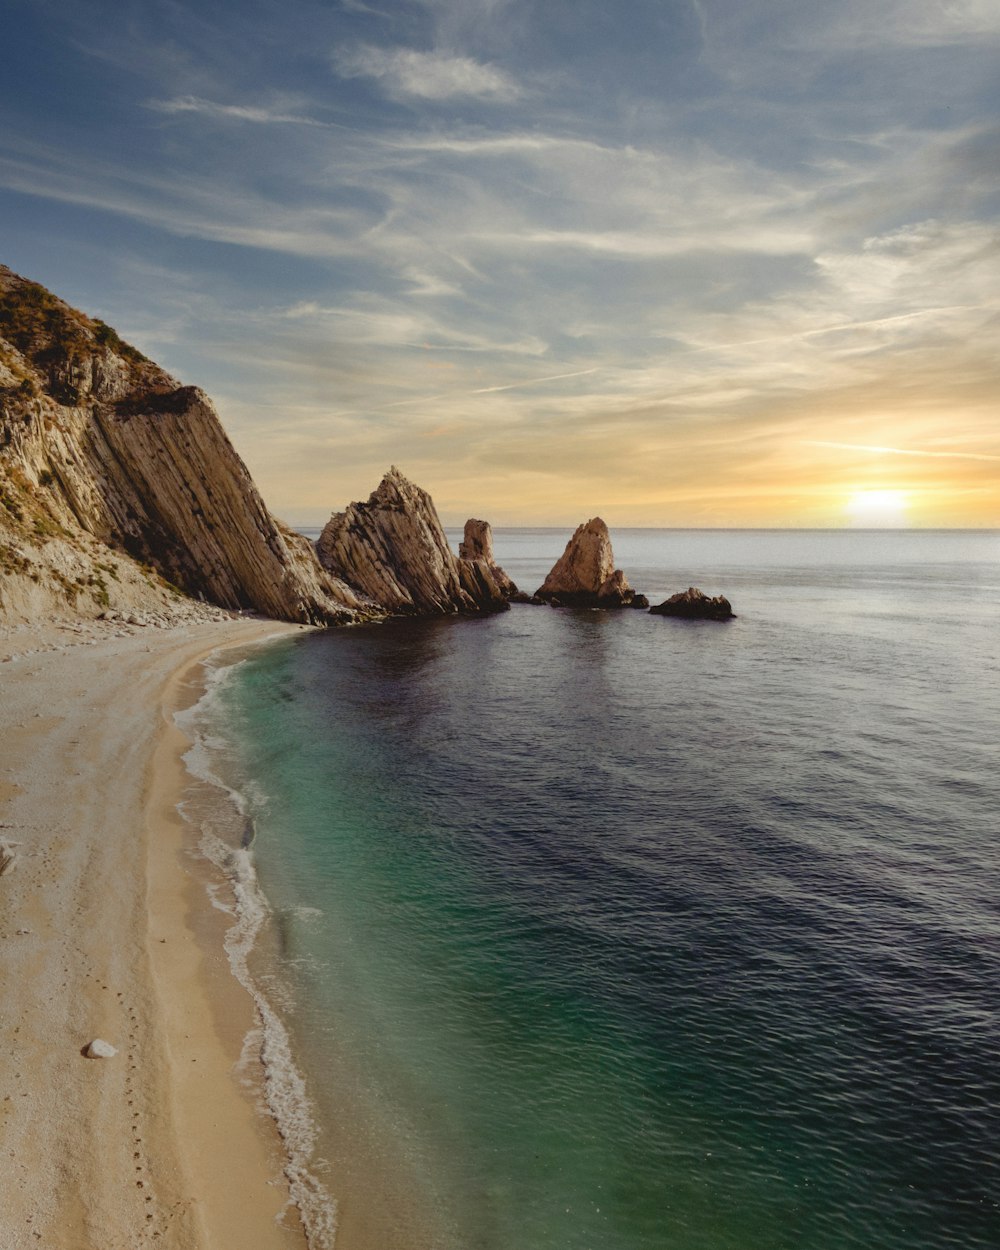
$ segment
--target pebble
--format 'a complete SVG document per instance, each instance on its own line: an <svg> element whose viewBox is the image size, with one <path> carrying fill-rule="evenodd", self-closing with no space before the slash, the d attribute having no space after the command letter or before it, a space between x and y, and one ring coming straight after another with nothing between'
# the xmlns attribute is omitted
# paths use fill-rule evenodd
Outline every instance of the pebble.
<svg viewBox="0 0 1000 1250"><path fill-rule="evenodd" d="M113 1058L117 1053L117 1049L106 1041L100 1038L96 1038L89 1043L86 1053L88 1058Z"/></svg>

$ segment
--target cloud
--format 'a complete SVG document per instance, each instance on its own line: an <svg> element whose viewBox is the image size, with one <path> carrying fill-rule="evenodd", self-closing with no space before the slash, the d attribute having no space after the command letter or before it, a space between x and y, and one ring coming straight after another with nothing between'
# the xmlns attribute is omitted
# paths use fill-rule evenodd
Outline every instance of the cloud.
<svg viewBox="0 0 1000 1250"><path fill-rule="evenodd" d="M820 440L804 440L805 445L841 450L871 452L871 453L941 459L956 459L978 461L991 461L1000 462L1000 455L981 453L954 451L930 451L918 449L899 448L886 446L837 442Z"/></svg>
<svg viewBox="0 0 1000 1250"><path fill-rule="evenodd" d="M361 0L330 72L333 25L307 32L322 53L309 74L300 51L306 21L275 24L265 44L242 28L238 47L221 38L223 69L192 34L189 72L160 74L122 143L121 114L83 151L74 133L8 124L0 141L0 186L52 202L45 215L10 195L30 230L61 213L81 237L103 235L111 291L128 247L188 279L164 316L164 280L135 281L134 307L143 309L144 351L165 343L164 366L217 394L268 495L278 503L308 490L317 499L362 493L383 460L432 466L430 442L448 434L446 506L463 474L501 499L537 481L537 516L572 515L573 500L608 490L630 499L681 497L687 479L739 497L741 464L760 456L775 482L793 461L805 476L858 471L934 476L995 472L995 324L1000 305L994 201L997 133L976 93L985 53L920 50L990 26L984 6L888 0L889 28L856 0L831 5L691 0L713 52L739 79L735 90L716 75L710 46L684 100L627 74L615 93L599 89L553 31L589 29L568 2L543 30L538 6L497 0L425 0L401 6L383 47ZM684 516L649 506L646 523ZM517 41L527 19L543 44ZM522 103L530 90L532 109L480 107ZM402 112L392 101L436 106Z"/></svg>
<svg viewBox="0 0 1000 1250"><path fill-rule="evenodd" d="M163 100L153 99L146 102L145 107L168 115L187 114L196 114L219 119L230 119L260 124L287 124L324 127L331 124L310 117L284 111L281 107L265 107L254 105L226 105L191 95L186 95Z"/></svg>
<svg viewBox="0 0 1000 1250"><path fill-rule="evenodd" d="M424 351L480 352L535 356L544 354L547 344L533 336L508 339L477 333L468 327L433 316L424 307L402 308L388 298L369 295L352 304L341 307L323 306L314 301L304 301L280 311L279 317L287 321L308 323L306 334L312 334L319 348L320 340L331 335L329 331L316 331L325 323L333 323L332 336L338 345L416 348Z"/></svg>
<svg viewBox="0 0 1000 1250"><path fill-rule="evenodd" d="M107 164L75 154L51 151L22 144L5 153L0 144L0 188L60 203L77 205L132 219L179 237L195 238L317 259L347 255L361 224L358 214L350 209L312 205L302 207L280 205L261 197L245 186L234 187L219 176L152 174Z"/></svg>
<svg viewBox="0 0 1000 1250"><path fill-rule="evenodd" d="M846 49L869 48L874 45L883 44L920 48L946 47L992 41L1000 37L1000 9L993 0L886 0L876 9L865 0L852 0L847 5L830 9L823 38Z"/></svg>
<svg viewBox="0 0 1000 1250"><path fill-rule="evenodd" d="M364 44L334 53L334 69L343 78L372 78L392 98L411 98L435 101L468 98L504 103L516 100L524 93L514 78L494 65L479 62L469 57L434 51L425 52L407 48L385 48Z"/></svg>

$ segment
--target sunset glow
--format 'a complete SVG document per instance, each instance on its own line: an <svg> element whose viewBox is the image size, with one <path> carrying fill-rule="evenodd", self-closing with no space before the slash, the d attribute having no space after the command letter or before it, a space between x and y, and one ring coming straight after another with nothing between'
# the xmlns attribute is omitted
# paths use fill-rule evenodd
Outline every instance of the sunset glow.
<svg viewBox="0 0 1000 1250"><path fill-rule="evenodd" d="M275 6L130 5L128 21L109 3L21 5L5 27L5 73L0 84L0 201L4 216L4 262L107 323L182 381L205 388L271 507L291 522L314 522L371 491L391 463L431 491L449 524L477 514L499 524L568 525L599 512L614 526L1000 526L999 269L985 259L996 249L996 73L1000 7L893 0L885 4L700 0L451 0ZM78 101L88 100L83 143Z"/></svg>
<svg viewBox="0 0 1000 1250"><path fill-rule="evenodd" d="M860 527L882 527L895 528L905 526L907 522L908 502L907 492L898 490L859 490L852 494L847 503L846 510L853 525Z"/></svg>

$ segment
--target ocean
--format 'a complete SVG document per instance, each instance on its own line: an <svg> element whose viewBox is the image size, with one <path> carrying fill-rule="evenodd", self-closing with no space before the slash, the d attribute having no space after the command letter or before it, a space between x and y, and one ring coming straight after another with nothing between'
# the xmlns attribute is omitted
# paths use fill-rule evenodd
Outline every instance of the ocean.
<svg viewBox="0 0 1000 1250"><path fill-rule="evenodd" d="M205 850L236 884L230 961L261 1002L269 1097L287 1142L315 1248L398 1250L996 1250L1000 1236L1000 532L618 530L613 533L617 563L653 602L690 585L731 598L738 619L724 623L525 606L487 618L411 620L307 634L222 661L201 704L186 716L193 769L216 784L185 807ZM523 589L534 590L563 549L569 530L497 530L497 558Z"/></svg>

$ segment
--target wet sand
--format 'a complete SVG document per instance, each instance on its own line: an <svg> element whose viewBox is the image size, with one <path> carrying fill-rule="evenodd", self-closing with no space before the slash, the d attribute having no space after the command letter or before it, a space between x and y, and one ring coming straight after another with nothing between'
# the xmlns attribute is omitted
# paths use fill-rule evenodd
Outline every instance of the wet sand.
<svg viewBox="0 0 1000 1250"><path fill-rule="evenodd" d="M254 1003L230 973L222 945L226 917L212 917L203 886L204 867L189 851L190 836L175 808L187 780L180 756L187 743L173 723L173 709L198 697L201 658L217 649L296 632L301 628L256 620L230 620L133 631L99 621L76 626L52 624L0 631L0 1184L0 1250L18 1250L36 1244L60 1250L134 1250L142 1245L192 1250L297 1250L305 1241L285 1177L280 1139L259 1108L259 1077L240 1055L254 1021ZM87 1059L82 1052L98 1036L118 1049L113 1059Z"/></svg>

